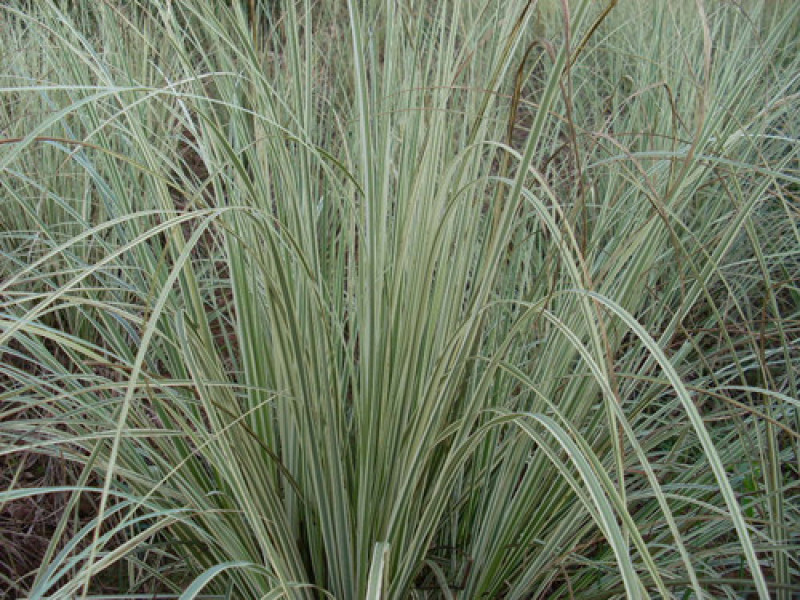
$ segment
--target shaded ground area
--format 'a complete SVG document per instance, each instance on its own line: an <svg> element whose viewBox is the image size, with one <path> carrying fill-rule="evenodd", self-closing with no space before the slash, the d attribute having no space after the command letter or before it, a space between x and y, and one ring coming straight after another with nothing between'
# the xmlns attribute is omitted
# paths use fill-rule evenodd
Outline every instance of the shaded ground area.
<svg viewBox="0 0 800 600"><path fill-rule="evenodd" d="M33 579L31 574L40 564L50 541L56 533L59 521L68 501L68 493L60 493L32 496L5 503L0 508L0 576L3 580L0 587L8 590L4 597L11 599L19 597L17 588L27 588ZM59 460L30 453L0 457L0 489L13 489L61 485L70 479L67 467ZM77 512L91 514L91 505L86 501Z"/></svg>

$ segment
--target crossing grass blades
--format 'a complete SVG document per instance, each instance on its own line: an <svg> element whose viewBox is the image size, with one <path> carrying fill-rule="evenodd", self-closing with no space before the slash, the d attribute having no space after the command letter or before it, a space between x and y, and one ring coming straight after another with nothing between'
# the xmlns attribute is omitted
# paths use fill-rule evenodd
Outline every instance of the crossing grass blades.
<svg viewBox="0 0 800 600"><path fill-rule="evenodd" d="M269 2L7 0L0 10L0 456L7 471L0 494L0 542L21 550L37 526L36 560L24 564L4 553L0 587L26 599L101 597L291 599L779 598L800 595L799 356L800 131L800 5L794 2L521 0ZM23 507L59 497L39 525Z"/></svg>

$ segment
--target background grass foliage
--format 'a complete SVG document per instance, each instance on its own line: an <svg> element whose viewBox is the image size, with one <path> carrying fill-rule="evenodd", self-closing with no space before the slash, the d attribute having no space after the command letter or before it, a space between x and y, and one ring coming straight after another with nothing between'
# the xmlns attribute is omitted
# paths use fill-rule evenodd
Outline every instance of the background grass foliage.
<svg viewBox="0 0 800 600"><path fill-rule="evenodd" d="M787 600L800 592L799 401L800 269L800 4L794 2L519 0L267 2L9 0L0 7L0 453L10 472L0 505L59 493L69 499L39 567L26 577L3 564L1 587L37 600L107 592L236 598L763 598ZM69 466L59 480L32 487L24 482L24 457L46 455ZM1 543L20 543L3 530Z"/></svg>

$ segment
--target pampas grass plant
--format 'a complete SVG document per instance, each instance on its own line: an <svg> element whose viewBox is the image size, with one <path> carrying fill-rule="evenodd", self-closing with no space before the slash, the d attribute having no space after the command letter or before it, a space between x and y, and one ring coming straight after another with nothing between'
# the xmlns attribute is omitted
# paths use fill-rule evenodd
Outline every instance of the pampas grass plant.
<svg viewBox="0 0 800 600"><path fill-rule="evenodd" d="M800 258L798 131L800 108L800 7L797 3L507 0L295 2L105 1L8 0L0 9L0 353L0 453L5 461L34 454L69 464L74 478L31 488L18 476L0 494L2 507L52 493L68 498L48 549L29 575L3 566L2 587L30 599L97 597L276 599L775 598L787 600L800 592L800 505L798 501Z"/></svg>

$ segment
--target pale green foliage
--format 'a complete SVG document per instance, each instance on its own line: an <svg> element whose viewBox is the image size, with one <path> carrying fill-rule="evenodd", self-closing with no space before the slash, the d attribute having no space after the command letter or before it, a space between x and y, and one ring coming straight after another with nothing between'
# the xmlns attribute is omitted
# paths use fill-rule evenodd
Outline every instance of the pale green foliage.
<svg viewBox="0 0 800 600"><path fill-rule="evenodd" d="M93 490L98 517L83 527L67 515L33 583L31 598L89 593L115 572L121 592L173 591L188 599L213 593L232 598L596 598L790 596L800 590L798 497L800 258L798 219L799 9L794 3L572 2L486 1L277 3L257 23L242 4L193 0L30 4L13 0L1 8L0 198L0 453L35 451L63 457L82 467L72 502ZM0 503L40 491L0 491Z"/></svg>

